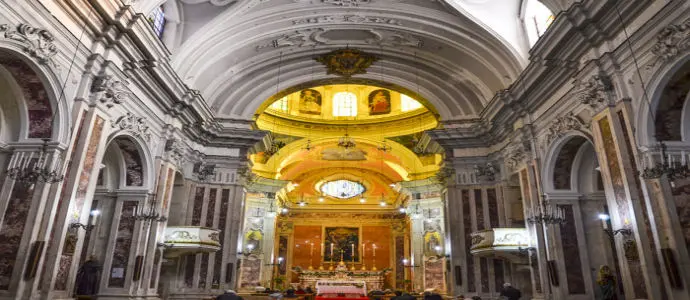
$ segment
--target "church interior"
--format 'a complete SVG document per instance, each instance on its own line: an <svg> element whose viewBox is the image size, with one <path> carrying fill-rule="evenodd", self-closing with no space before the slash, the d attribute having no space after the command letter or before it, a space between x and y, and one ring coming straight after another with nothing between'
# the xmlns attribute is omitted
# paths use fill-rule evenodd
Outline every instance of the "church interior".
<svg viewBox="0 0 690 300"><path fill-rule="evenodd" d="M87 299L112 300L261 300L295 298L302 300L520 299L559 300L613 299L690 300L690 2L679 0L0 0L0 300Z"/></svg>

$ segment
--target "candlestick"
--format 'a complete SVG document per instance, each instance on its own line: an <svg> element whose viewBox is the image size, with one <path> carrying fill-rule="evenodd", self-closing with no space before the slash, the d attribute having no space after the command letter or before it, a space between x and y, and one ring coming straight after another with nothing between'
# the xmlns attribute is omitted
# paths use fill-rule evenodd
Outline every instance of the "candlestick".
<svg viewBox="0 0 690 300"><path fill-rule="evenodd" d="M362 251L361 255L362 257L362 261L365 257L365 245L363 242L362 247Z"/></svg>

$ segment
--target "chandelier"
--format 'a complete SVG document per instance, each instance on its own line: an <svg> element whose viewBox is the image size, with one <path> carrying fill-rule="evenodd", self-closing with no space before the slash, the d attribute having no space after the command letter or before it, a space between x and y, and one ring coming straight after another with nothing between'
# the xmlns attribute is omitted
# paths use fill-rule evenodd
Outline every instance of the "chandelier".
<svg viewBox="0 0 690 300"><path fill-rule="evenodd" d="M660 155L661 160L662 161L651 167L645 167L641 173L641 176L646 179L657 178L665 174L668 178L672 186L674 186L674 181L676 180L690 177L690 169L684 153L680 161L674 160L671 154L667 154L667 149L665 143L662 141L658 143L661 151Z"/></svg>
<svg viewBox="0 0 690 300"><path fill-rule="evenodd" d="M38 182L51 183L61 182L64 178L64 177L59 170L61 163L60 159L58 158L55 164L55 169L53 169L48 165L49 161L48 159L49 155L47 148L49 139L43 139L44 143L41 150L36 158L35 152L31 152L28 156L24 158L20 164L9 169L8 172L9 177L16 181L33 184Z"/></svg>
<svg viewBox="0 0 690 300"><path fill-rule="evenodd" d="M348 149L356 147L356 144L353 138L348 135L350 134L346 133L345 132L344 136L340 137L338 142L338 146L342 148Z"/></svg>
<svg viewBox="0 0 690 300"><path fill-rule="evenodd" d="M156 198L156 194L151 193L147 195L150 200L148 203L148 207L142 205L140 209L138 206L134 216L136 220L145 221L149 221L164 222L168 219L158 211Z"/></svg>
<svg viewBox="0 0 690 300"><path fill-rule="evenodd" d="M540 206L535 209L533 208L528 209L527 217L527 221L531 224L563 224L566 222L564 210L560 207L556 205L552 205L548 203L542 202Z"/></svg>
<svg viewBox="0 0 690 300"><path fill-rule="evenodd" d="M384 152L388 152L392 150L392 147L387 143L385 139L377 146L377 148L378 150Z"/></svg>

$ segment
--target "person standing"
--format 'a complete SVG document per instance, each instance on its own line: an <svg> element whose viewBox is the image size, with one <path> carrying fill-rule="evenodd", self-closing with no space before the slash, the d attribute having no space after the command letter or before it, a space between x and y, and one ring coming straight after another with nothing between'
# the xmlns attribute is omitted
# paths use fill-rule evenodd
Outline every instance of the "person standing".
<svg viewBox="0 0 690 300"><path fill-rule="evenodd" d="M500 296L507 298L507 300L516 300L520 299L521 295L521 292L517 289L513 287L510 283L504 283L503 287L500 293Z"/></svg>
<svg viewBox="0 0 690 300"><path fill-rule="evenodd" d="M612 273L610 268L606 265L602 265L599 270L597 281L600 291L602 295L602 300L617 300L616 287L616 281Z"/></svg>

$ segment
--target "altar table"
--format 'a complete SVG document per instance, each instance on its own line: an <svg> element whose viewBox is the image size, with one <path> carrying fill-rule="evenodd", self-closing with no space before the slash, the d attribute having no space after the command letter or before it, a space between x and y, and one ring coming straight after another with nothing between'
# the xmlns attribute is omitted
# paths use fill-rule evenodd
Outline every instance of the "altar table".
<svg viewBox="0 0 690 300"><path fill-rule="evenodd" d="M366 295L366 282L362 281L356 281L352 280L348 281L336 280L318 280L315 286L317 291L317 295L336 294L361 295Z"/></svg>

